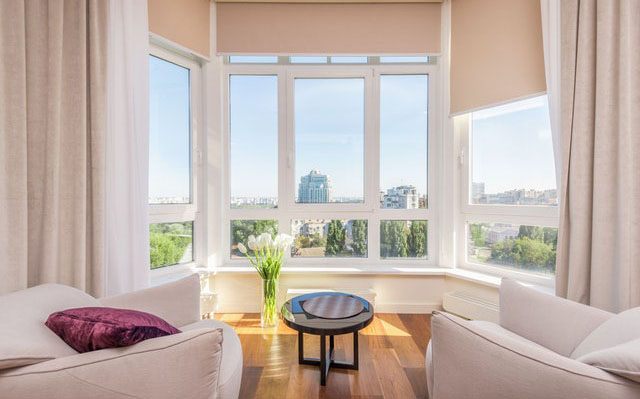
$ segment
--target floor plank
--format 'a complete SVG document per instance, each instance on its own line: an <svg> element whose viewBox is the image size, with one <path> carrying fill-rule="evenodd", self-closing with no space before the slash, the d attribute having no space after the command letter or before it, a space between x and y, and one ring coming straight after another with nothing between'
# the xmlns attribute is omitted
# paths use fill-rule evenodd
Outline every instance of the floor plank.
<svg viewBox="0 0 640 399"><path fill-rule="evenodd" d="M370 326L360 332L359 343L359 370L331 370L325 387L320 386L318 367L297 364L297 332L280 323L277 328L265 329L260 328L260 314L243 314L216 314L215 318L225 322L234 328L239 335L243 348L244 367L240 398L280 399L284 398L333 399L384 399L427 398L426 378L424 366L425 353L430 334L429 328L430 316L425 314L377 314ZM351 333L335 337L335 360L352 361L353 343ZM319 336L304 334L305 357L319 357Z"/></svg>

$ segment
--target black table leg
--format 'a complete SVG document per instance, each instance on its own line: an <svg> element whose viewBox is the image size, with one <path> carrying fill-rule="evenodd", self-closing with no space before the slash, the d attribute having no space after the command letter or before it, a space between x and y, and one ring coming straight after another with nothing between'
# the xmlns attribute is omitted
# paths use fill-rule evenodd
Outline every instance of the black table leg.
<svg viewBox="0 0 640 399"><path fill-rule="evenodd" d="M352 363L338 361L334 360L334 336L329 334L329 353L327 353L326 342L326 335L320 335L320 358L304 358L304 346L303 333L298 331L298 344L299 342L298 354L299 364L319 366L320 372L320 382L322 386L325 386L329 370L332 367L336 368L358 370L358 332L354 332L353 341L353 351L354 357Z"/></svg>

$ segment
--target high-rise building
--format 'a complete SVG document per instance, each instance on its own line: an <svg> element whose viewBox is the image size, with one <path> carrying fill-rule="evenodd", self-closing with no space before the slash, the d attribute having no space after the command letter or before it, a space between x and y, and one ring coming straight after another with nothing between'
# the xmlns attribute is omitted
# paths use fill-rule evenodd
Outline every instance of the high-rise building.
<svg viewBox="0 0 640 399"><path fill-rule="evenodd" d="M301 177L298 190L298 202L303 203L324 203L331 202L332 198L331 185L330 179L328 175L321 174L318 170L314 169L307 175Z"/></svg>
<svg viewBox="0 0 640 399"><path fill-rule="evenodd" d="M383 195L382 200L382 208L401 209L415 209L419 208L419 199L416 187L409 185L404 186L399 186L388 189L386 194Z"/></svg>
<svg viewBox="0 0 640 399"><path fill-rule="evenodd" d="M486 200L482 201L483 197L485 197L485 183L483 182L472 182L472 189L471 198L477 201L474 202L486 202Z"/></svg>

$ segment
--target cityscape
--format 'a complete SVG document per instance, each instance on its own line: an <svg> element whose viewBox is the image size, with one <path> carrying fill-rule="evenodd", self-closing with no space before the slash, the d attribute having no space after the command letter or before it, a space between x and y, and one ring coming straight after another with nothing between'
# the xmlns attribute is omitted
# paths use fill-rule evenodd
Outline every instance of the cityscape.
<svg viewBox="0 0 640 399"><path fill-rule="evenodd" d="M557 189L552 189L537 190L535 189L516 189L495 193L485 193L485 183L481 182L473 182L471 189L471 200L473 204L489 204L512 205L535 205L558 206Z"/></svg>

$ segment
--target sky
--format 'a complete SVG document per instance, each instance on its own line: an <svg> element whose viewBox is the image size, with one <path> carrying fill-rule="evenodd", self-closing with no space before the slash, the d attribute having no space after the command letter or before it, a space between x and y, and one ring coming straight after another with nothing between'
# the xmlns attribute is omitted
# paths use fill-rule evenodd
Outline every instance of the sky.
<svg viewBox="0 0 640 399"><path fill-rule="evenodd" d="M473 182L485 182L485 193L495 193L521 188L542 190L556 188L552 138L548 110L547 96L545 95L477 112L472 115L472 138L471 142Z"/></svg>
<svg viewBox="0 0 640 399"><path fill-rule="evenodd" d="M190 119L189 70L150 55L150 130L149 173L149 198L170 197L190 197Z"/></svg>
<svg viewBox="0 0 640 399"><path fill-rule="evenodd" d="M300 177L315 169L330 176L333 188L333 196L362 198L364 190L364 78L307 79L297 78L294 89L295 129L295 194ZM554 163L546 95L474 113L472 119L473 182L485 182L485 192L492 193L518 188L555 189ZM230 112L230 137L231 197L277 197L278 175L278 81L275 75L248 76L235 74L229 80ZM380 190L402 185L415 185L422 196L427 189L428 75L382 75L380 85ZM190 163L189 122L189 69L150 56L150 198L188 196L190 191L189 172Z"/></svg>

